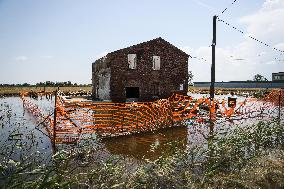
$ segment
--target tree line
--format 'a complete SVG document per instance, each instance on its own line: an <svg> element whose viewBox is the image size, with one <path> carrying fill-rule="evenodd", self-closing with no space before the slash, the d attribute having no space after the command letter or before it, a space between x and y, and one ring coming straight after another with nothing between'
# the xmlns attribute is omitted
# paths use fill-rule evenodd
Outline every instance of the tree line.
<svg viewBox="0 0 284 189"><path fill-rule="evenodd" d="M0 87L27 87L32 86L45 87L43 86L48 87L66 87L79 86L84 87L84 86L88 87L86 86L91 86L91 84L81 84L73 83L70 81L58 82L48 81L44 81L46 82L41 82L34 84L25 83L19 84L0 84Z"/></svg>

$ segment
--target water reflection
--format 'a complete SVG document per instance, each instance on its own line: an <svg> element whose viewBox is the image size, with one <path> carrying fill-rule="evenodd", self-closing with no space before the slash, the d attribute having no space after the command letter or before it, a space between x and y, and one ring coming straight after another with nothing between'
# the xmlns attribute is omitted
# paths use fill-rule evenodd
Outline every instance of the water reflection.
<svg viewBox="0 0 284 189"><path fill-rule="evenodd" d="M112 154L121 155L138 159L144 158L153 160L158 158L161 154L171 153L170 146L165 144L176 141L181 141L173 144L176 145L183 150L188 142L188 131L186 127L176 127L174 128L169 128L154 132L150 132L139 134L128 136L123 136L112 138L108 138L101 140L107 150Z"/></svg>
<svg viewBox="0 0 284 189"><path fill-rule="evenodd" d="M46 162L49 162L51 155L51 143L48 137L38 130L45 130L40 126L36 125L34 117L29 113L23 109L23 105L21 99L18 97L8 97L6 98L0 98L0 146L1 152L0 157L0 161L9 158L19 161L27 157L33 158L33 156L41 155L41 158L46 160ZM50 104L47 101L46 104ZM34 129L37 127L39 129Z"/></svg>

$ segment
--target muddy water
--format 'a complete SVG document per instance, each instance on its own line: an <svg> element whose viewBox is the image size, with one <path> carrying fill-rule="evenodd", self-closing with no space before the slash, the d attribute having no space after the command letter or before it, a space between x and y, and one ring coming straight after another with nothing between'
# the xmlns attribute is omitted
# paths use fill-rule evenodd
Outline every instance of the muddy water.
<svg viewBox="0 0 284 189"><path fill-rule="evenodd" d="M178 127L174 128L170 128L154 132L155 133L149 132L145 133L136 135L104 139L102 142L108 151L113 154L122 155L139 159L145 158L150 159L155 159L163 154L171 153L171 149L169 144L171 143L172 146L176 146L180 148L184 148L188 142L188 131L186 127Z"/></svg>

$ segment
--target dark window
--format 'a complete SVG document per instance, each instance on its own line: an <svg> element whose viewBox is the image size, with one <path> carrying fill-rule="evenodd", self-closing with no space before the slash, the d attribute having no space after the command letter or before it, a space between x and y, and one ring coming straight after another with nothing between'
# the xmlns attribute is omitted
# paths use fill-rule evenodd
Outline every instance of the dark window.
<svg viewBox="0 0 284 189"><path fill-rule="evenodd" d="M126 98L139 98L139 87L126 87Z"/></svg>

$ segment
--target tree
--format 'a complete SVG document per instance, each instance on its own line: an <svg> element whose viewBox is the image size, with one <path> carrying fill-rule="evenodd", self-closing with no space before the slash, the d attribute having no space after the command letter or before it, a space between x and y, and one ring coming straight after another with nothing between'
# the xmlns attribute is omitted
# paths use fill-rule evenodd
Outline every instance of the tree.
<svg viewBox="0 0 284 189"><path fill-rule="evenodd" d="M192 83L194 75L193 75L192 71L188 71L188 85L192 85L194 83Z"/></svg>
<svg viewBox="0 0 284 189"><path fill-rule="evenodd" d="M253 81L268 81L265 77L259 74L256 74L254 77Z"/></svg>

